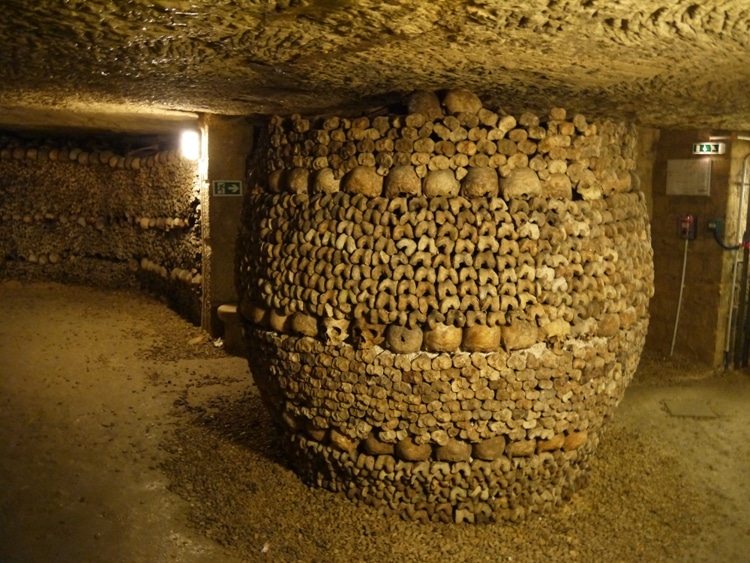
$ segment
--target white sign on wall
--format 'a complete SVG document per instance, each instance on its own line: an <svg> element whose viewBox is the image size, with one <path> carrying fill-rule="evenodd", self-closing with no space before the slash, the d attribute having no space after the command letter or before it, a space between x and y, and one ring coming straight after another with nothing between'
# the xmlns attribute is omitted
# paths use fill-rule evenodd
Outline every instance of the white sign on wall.
<svg viewBox="0 0 750 563"><path fill-rule="evenodd" d="M666 191L667 195L702 196L710 196L711 168L712 159L676 159L667 161L667 186Z"/></svg>

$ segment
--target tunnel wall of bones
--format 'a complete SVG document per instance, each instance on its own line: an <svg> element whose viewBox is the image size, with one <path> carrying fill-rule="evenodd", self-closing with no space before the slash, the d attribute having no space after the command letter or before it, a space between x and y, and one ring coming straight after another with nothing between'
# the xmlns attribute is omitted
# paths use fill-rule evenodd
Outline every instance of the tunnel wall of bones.
<svg viewBox="0 0 750 563"><path fill-rule="evenodd" d="M604 423L612 415L636 369L647 332L649 299L654 291L649 219L634 169L635 137L633 128L622 122L591 120L556 107L543 114L508 115L465 90L451 90L442 96L418 91L409 98L407 112L352 118L272 118L246 199L238 241L237 283L251 370L266 403L280 425L295 468L305 480L411 519L463 522L517 520L558 505L584 483Z"/></svg>
<svg viewBox="0 0 750 563"><path fill-rule="evenodd" d="M195 163L182 159L175 151L162 151L140 156L125 156L103 148L97 143L98 150L88 150L77 147L77 142L21 139L0 137L0 277L37 281L41 280L109 287L142 287L165 299L175 310L194 323L200 322L201 286L201 255L199 190Z"/></svg>

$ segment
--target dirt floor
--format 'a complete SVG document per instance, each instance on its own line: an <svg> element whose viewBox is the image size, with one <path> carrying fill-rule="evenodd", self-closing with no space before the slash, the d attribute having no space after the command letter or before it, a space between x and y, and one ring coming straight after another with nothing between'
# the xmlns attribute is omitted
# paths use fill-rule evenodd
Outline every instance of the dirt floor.
<svg viewBox="0 0 750 563"><path fill-rule="evenodd" d="M421 525L383 516L324 491L309 489L299 482L275 449L273 428L260 403L244 359L229 356L202 333L153 300L136 294L47 284L22 285L11 281L0 286L0 562L270 562L429 561L750 562L750 379L746 373L718 373L673 361L645 358L593 461L591 484L554 514L517 525Z"/></svg>

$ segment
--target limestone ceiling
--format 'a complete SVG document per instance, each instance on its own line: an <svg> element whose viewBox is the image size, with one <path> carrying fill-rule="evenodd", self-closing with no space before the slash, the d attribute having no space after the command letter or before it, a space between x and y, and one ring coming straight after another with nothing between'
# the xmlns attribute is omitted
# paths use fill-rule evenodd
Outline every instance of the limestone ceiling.
<svg viewBox="0 0 750 563"><path fill-rule="evenodd" d="M629 118L648 126L750 130L750 1L741 0L216 0L3 0L0 36L0 127L96 127L112 130L168 131L194 119L197 112L228 114L309 113L371 109L391 103L413 89L470 88L493 103L511 109L543 110L556 104L590 114Z"/></svg>

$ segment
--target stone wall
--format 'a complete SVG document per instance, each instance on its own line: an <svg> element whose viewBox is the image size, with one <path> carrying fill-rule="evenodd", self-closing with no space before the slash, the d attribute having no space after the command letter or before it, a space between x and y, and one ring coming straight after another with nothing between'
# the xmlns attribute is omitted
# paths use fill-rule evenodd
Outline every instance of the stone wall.
<svg viewBox="0 0 750 563"><path fill-rule="evenodd" d="M348 118L274 118L269 124L266 147L252 171L255 181L246 197L238 243L237 277L251 369L266 403L282 426L284 442L303 478L369 504L416 519L455 521L515 520L554 506L585 482L589 456L594 452L603 423L611 416L637 366L648 323L648 302L654 288L648 212L635 175L635 134L626 124L571 115L558 107L541 116L528 112L516 117L486 106L470 92L452 89L440 100L432 93L415 93L408 101L409 113Z"/></svg>
<svg viewBox="0 0 750 563"><path fill-rule="evenodd" d="M718 366L722 365L723 325L727 312L721 308L721 291L725 253L716 242L707 227L708 220L716 218L734 222L734 217L727 217L729 193L736 197L737 189L729 184L730 154L712 157L710 196L666 195L668 160L707 158L692 155L692 144L708 138L708 131L662 131L656 147L657 155L654 171L653 199L654 217L659 217L652 226L655 272L655 297L651 304L651 322L647 344L648 350L667 356L671 350L679 299L683 264L685 257L685 241L677 237L677 221L680 216L691 214L698 220L697 238L688 244L685 284L674 354L709 365Z"/></svg>
<svg viewBox="0 0 750 563"><path fill-rule="evenodd" d="M116 288L140 286L166 299L170 305L192 322L200 322L201 274L200 206L195 164L183 159L174 151L161 151L151 148L125 156L97 141L97 150L87 149L84 141L25 139L4 136L0 150L0 277L27 280L45 280Z"/></svg>
<svg viewBox="0 0 750 563"><path fill-rule="evenodd" d="M214 181L239 180L243 182L242 192L246 191L245 180L248 159L253 149L253 125L248 118L210 115L202 118L205 138L209 139L207 150L208 180L202 200L204 256L204 318L201 326L215 337L223 336L227 351L234 351L231 323L228 327L219 319L218 309L221 305L238 303L234 273L235 244L243 202L241 193L234 196L216 195L211 188Z"/></svg>

